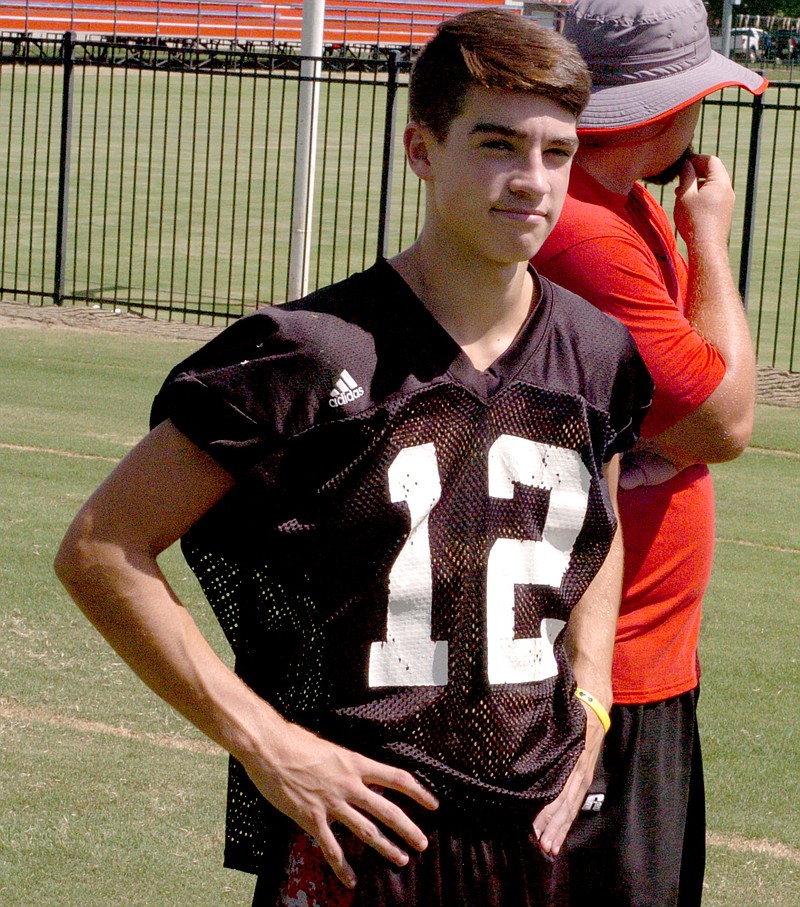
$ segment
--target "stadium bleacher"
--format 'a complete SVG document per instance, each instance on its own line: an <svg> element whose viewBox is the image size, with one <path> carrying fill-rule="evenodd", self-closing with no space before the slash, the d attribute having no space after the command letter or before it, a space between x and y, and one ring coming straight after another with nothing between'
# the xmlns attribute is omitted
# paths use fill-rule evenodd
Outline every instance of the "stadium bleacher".
<svg viewBox="0 0 800 907"><path fill-rule="evenodd" d="M235 0L52 0L0 0L0 33L50 34L71 31L86 37L140 37L196 39L221 39L292 44L299 44L302 30L303 0L281 0L271 3L243 2ZM471 8L492 5L506 5L506 0L484 0L463 3L420 0L334 0L325 5L324 45L410 47L423 45L443 19Z"/></svg>

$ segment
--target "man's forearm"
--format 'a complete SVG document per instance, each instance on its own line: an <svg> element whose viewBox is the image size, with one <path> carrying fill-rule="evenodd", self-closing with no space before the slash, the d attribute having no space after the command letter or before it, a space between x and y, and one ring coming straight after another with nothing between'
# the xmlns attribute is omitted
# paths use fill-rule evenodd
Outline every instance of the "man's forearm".
<svg viewBox="0 0 800 907"><path fill-rule="evenodd" d="M734 201L734 194L725 168L716 157L696 156L681 178L675 209L676 223L688 249L689 281L686 315L700 336L718 351L725 362L725 373L719 385L701 405L654 440L657 451L679 464L724 462L739 455L749 442L753 423L755 392L755 357L745 311L731 272L727 244Z"/></svg>

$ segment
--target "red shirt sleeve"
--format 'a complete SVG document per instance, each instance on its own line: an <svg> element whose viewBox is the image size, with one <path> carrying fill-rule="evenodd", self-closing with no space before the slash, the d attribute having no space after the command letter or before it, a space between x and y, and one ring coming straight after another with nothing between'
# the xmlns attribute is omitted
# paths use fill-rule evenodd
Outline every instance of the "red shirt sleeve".
<svg viewBox="0 0 800 907"><path fill-rule="evenodd" d="M595 306L624 323L631 333L655 383L653 403L641 431L650 437L663 431L697 408L716 388L725 373L725 363L719 352L699 335L684 315L688 278L687 266L679 254L666 217L654 203L646 205L661 262L639 233L621 215L605 206L568 197L561 218L533 263L544 275L590 301Z"/></svg>

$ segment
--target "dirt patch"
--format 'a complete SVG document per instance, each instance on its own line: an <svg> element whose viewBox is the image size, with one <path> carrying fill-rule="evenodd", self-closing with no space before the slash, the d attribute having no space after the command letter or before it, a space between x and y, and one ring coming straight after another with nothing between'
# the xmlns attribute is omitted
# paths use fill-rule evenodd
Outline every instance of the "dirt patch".
<svg viewBox="0 0 800 907"><path fill-rule="evenodd" d="M800 407L800 373L792 373L759 366L758 371L757 398L758 402L787 407Z"/></svg>
<svg viewBox="0 0 800 907"><path fill-rule="evenodd" d="M742 853L759 854L774 858L786 860L795 863L800 863L800 850L785 844L762 839L751 839L737 835L721 834L713 832L708 832L707 841L710 845L724 847Z"/></svg>
<svg viewBox="0 0 800 907"><path fill-rule="evenodd" d="M159 337L202 342L212 338L222 330L225 325L191 324L174 321L159 320L141 316L126 311L77 306L58 307L53 305L41 306L0 301L0 328L4 325L41 326L47 328L65 328L93 332L131 333ZM800 373L792 373L766 367L758 367L757 401L761 403L789 407L800 407Z"/></svg>
<svg viewBox="0 0 800 907"><path fill-rule="evenodd" d="M204 341L212 338L223 329L223 325L188 324L176 321L158 320L134 314L121 309L95 308L88 306L70 306L60 307L52 305L41 306L0 301L0 326L15 326L71 329L89 332L105 332L146 335L168 339Z"/></svg>

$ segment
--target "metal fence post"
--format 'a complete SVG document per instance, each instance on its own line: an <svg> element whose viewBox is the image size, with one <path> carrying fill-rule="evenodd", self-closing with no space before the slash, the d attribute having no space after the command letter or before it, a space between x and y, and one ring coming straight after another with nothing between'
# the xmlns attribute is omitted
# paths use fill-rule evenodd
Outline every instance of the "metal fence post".
<svg viewBox="0 0 800 907"><path fill-rule="evenodd" d="M63 37L63 83L59 170L58 201L56 231L55 274L54 301L56 305L61 305L63 301L68 225L68 199L72 122L72 110L75 33L68 30Z"/></svg>
<svg viewBox="0 0 800 907"><path fill-rule="evenodd" d="M394 160L397 86L398 82L398 65L399 53L396 49L389 53L386 109L385 118L383 156L379 210L379 217L377 247L377 257L388 257L388 232L390 212L392 181L392 175Z"/></svg>
<svg viewBox="0 0 800 907"><path fill-rule="evenodd" d="M763 95L756 95L753 100L745 205L743 219L743 229L739 276L739 289L745 308L747 308L752 261L752 254L755 230L755 211L757 192L763 112Z"/></svg>

